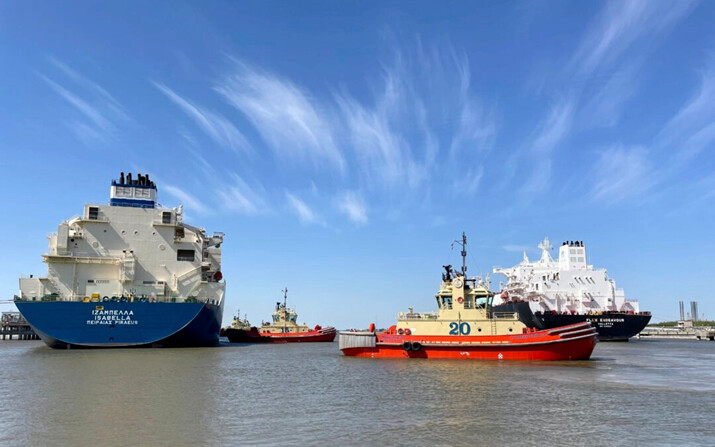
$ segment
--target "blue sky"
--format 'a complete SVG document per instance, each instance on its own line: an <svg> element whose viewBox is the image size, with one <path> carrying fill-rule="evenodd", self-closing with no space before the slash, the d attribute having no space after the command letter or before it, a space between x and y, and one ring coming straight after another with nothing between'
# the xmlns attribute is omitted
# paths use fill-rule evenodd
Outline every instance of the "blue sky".
<svg viewBox="0 0 715 447"><path fill-rule="evenodd" d="M372 320L385 327L409 306L432 311L442 264L459 264L459 251L449 246L465 230L469 239L469 275L479 275L520 262L522 250L537 258L539 240L583 240L589 250L589 263L607 268L610 276L659 321L678 317L678 300L698 300L700 312L715 320L713 297L715 186L715 3L680 0L613 2L506 1L502 2L177 2L0 2L0 196L6 213L0 224L7 246L0 260L0 291L5 300L16 294L20 274L45 274L46 237L61 221L80 213L84 203L106 203L110 181L122 171L148 172L158 185L160 202L168 207L184 204L186 221L225 234L223 269L227 284L226 323L239 307L255 324L268 317L284 286L304 322L363 328Z"/></svg>

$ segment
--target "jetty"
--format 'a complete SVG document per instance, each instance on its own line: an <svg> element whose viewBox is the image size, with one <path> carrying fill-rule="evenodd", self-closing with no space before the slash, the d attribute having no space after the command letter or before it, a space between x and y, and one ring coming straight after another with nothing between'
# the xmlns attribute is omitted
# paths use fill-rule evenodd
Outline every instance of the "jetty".
<svg viewBox="0 0 715 447"><path fill-rule="evenodd" d="M39 338L34 332L26 321L19 312L3 312L0 321L0 335L2 340L38 340Z"/></svg>
<svg viewBox="0 0 715 447"><path fill-rule="evenodd" d="M668 327L648 326L641 331L636 337L640 339L670 339L693 340L704 340L715 341L715 328L709 327L698 327L694 326L692 320L682 321L681 319L675 327Z"/></svg>

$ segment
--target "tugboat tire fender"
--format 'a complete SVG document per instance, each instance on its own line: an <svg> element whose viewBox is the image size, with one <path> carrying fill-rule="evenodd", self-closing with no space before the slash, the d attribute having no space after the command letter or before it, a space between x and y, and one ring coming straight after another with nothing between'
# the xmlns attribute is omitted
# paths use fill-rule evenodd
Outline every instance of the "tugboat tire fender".
<svg viewBox="0 0 715 447"><path fill-rule="evenodd" d="M412 346L413 346L411 342L407 341L406 341L402 343L403 349L403 350L408 351L412 350Z"/></svg>
<svg viewBox="0 0 715 447"><path fill-rule="evenodd" d="M417 341L413 342L412 341L411 347L412 351L419 351L422 347L421 343Z"/></svg>

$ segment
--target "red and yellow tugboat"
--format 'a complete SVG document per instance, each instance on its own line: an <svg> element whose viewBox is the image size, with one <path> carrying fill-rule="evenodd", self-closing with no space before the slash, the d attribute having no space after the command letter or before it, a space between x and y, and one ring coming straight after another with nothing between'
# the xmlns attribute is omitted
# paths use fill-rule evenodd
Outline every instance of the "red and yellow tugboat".
<svg viewBox="0 0 715 447"><path fill-rule="evenodd" d="M306 342L332 342L337 334L335 327L322 327L318 324L311 330L305 323L298 325L297 320L297 314L295 310L287 307L287 287L284 291L284 303L277 302L275 310L272 316L272 322L263 322L260 328L252 327L246 318L241 319L239 314L234 318L231 326L223 329L223 334L233 343L283 343Z"/></svg>
<svg viewBox="0 0 715 447"><path fill-rule="evenodd" d="M397 324L382 332L376 332L372 323L368 331L340 332L339 347L346 356L381 358L446 358L508 360L589 360L596 343L596 330L589 321L545 330L530 329L520 321L517 314L512 312L493 312L491 308L494 294L488 290L488 284L478 278L467 278L466 273L466 237L463 233L461 244L463 264L461 272L454 272L451 266L445 266L440 290L435 294L439 311L435 313L415 313L410 307L409 312L398 314Z"/></svg>

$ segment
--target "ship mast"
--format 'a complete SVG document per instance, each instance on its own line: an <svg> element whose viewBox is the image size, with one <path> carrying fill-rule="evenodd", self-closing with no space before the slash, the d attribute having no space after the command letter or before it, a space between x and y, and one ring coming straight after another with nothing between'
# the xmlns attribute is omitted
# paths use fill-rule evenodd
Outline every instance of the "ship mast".
<svg viewBox="0 0 715 447"><path fill-rule="evenodd" d="M463 231L462 242L462 249L461 253L462 259L462 272L465 277L466 277L467 266L466 265L466 258L467 254L466 250L467 238L466 240L466 235Z"/></svg>
<svg viewBox="0 0 715 447"><path fill-rule="evenodd" d="M461 254L462 258L462 271L461 269L462 275L466 277L466 273L467 269L466 262L466 258L467 254L466 250L467 238L466 240L466 235L463 231L462 240L461 242L457 240L454 241L462 246Z"/></svg>
<svg viewBox="0 0 715 447"><path fill-rule="evenodd" d="M287 327L288 320L287 303L287 291L288 291L287 287L282 290L284 294L284 304L283 308L284 312L284 327Z"/></svg>

